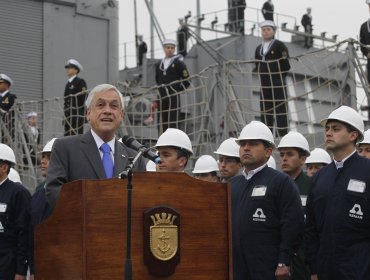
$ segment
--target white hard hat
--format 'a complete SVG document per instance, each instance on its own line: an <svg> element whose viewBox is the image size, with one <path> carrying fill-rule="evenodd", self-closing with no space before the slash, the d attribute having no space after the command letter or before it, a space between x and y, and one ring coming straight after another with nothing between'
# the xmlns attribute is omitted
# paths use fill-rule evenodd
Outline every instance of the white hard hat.
<svg viewBox="0 0 370 280"><path fill-rule="evenodd" d="M324 149L320 148L314 148L316 149L312 150L310 156L308 157L307 158L305 162L306 164L315 163L321 163L330 164L332 160L330 156Z"/></svg>
<svg viewBox="0 0 370 280"><path fill-rule="evenodd" d="M74 67L78 69L80 73L81 72L83 71L83 68L81 64L75 59L70 59L67 61L67 65L66 63L65 68L72 67Z"/></svg>
<svg viewBox="0 0 370 280"><path fill-rule="evenodd" d="M174 128L168 128L165 132L161 134L156 143L155 147L170 146L179 147L177 148L183 149L191 153L192 154L193 153L191 141L186 133L178 129Z"/></svg>
<svg viewBox="0 0 370 280"><path fill-rule="evenodd" d="M336 120L348 124L354 128L360 133L358 141L362 141L363 137L364 129L364 122L360 114L352 108L344 105L340 107L331 112L328 118L322 120L321 123L322 126L325 126L328 120Z"/></svg>
<svg viewBox="0 0 370 280"><path fill-rule="evenodd" d="M8 179L14 182L18 183L22 183L20 177L19 173L13 168L10 168L10 171L8 175Z"/></svg>
<svg viewBox="0 0 370 280"><path fill-rule="evenodd" d="M301 149L305 151L307 155L311 155L310 154L309 144L307 140L301 133L293 131L291 131L283 137L282 138L278 146L278 149L283 148L297 148Z"/></svg>
<svg viewBox="0 0 370 280"><path fill-rule="evenodd" d="M167 45L171 45L176 46L177 44L177 42L175 40L171 39L165 39L162 44L163 46Z"/></svg>
<svg viewBox="0 0 370 280"><path fill-rule="evenodd" d="M202 155L196 162L193 171L191 172L196 174L203 173L207 173L216 171L220 171L219 170L217 162L212 156L208 155Z"/></svg>
<svg viewBox="0 0 370 280"><path fill-rule="evenodd" d="M369 129L364 132L364 136L362 141L358 143L358 145L363 144L370 144L370 129ZM370 1L370 0L367 0L369 1Z"/></svg>
<svg viewBox="0 0 370 280"><path fill-rule="evenodd" d="M0 144L0 160L11 162L11 163L16 164L16 161L14 152L8 145L1 143Z"/></svg>
<svg viewBox="0 0 370 280"><path fill-rule="evenodd" d="M153 161L149 160L146 165L146 171L155 172L156 172L156 165Z"/></svg>
<svg viewBox="0 0 370 280"><path fill-rule="evenodd" d="M13 82L11 78L5 74L0 74L0 80L8 82L10 85L10 86L13 85Z"/></svg>
<svg viewBox="0 0 370 280"><path fill-rule="evenodd" d="M268 167L275 169L276 169L276 162L274 158L272 157L274 156L270 156L269 160L267 162Z"/></svg>
<svg viewBox="0 0 370 280"><path fill-rule="evenodd" d="M42 153L46 152L50 152L52 151L52 147L54 143L57 138L54 138L52 139L48 142L47 143L44 147L42 151Z"/></svg>
<svg viewBox="0 0 370 280"><path fill-rule="evenodd" d="M263 140L275 147L275 145L273 135L270 129L263 123L259 121L251 121L250 123L245 126L242 130L238 139L236 139L236 143L240 145L240 140Z"/></svg>
<svg viewBox="0 0 370 280"><path fill-rule="evenodd" d="M276 27L276 26L274 22L270 20L266 20L264 21L259 24L260 28L262 28L268 26L272 27L274 30Z"/></svg>
<svg viewBox="0 0 370 280"><path fill-rule="evenodd" d="M231 138L224 140L220 145L218 149L213 153L226 156L235 157L239 158L240 157L239 150L239 145L235 142L236 140L236 138Z"/></svg>

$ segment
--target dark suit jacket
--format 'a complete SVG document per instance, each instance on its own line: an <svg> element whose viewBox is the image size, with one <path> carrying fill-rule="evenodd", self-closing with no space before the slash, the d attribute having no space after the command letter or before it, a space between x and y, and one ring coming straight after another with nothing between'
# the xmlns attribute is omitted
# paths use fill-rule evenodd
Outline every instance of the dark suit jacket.
<svg viewBox="0 0 370 280"><path fill-rule="evenodd" d="M66 137L58 139L54 142L47 174L46 183L46 188L45 192L47 201L52 208L54 208L63 184L76 180L83 179L106 179L105 173L100 154L93 137L91 131L84 134ZM116 140L115 146L114 163L114 177L117 177L120 172L124 171L128 163L128 157L134 157L137 153ZM146 167L142 157L136 162L134 170L145 171Z"/></svg>

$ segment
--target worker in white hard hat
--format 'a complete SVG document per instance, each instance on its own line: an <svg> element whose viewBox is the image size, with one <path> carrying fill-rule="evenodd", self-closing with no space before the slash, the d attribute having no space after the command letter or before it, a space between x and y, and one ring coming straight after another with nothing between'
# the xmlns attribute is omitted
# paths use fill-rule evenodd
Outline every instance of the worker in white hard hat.
<svg viewBox="0 0 370 280"><path fill-rule="evenodd" d="M370 129L369 129L364 132L364 139L360 142L357 145L357 150L359 154L360 155L362 156L370 159Z"/></svg>
<svg viewBox="0 0 370 280"><path fill-rule="evenodd" d="M310 179L303 171L303 169L306 159L310 154L309 144L306 138L299 132L291 131L281 139L278 147L280 158L280 164L282 172L286 173L297 185L300 195L303 208L305 212L306 201L311 185ZM306 264L305 259L305 244L302 243L296 255L294 256L292 264L292 275L294 275L294 279L310 279L310 273L309 268Z"/></svg>
<svg viewBox="0 0 370 280"><path fill-rule="evenodd" d="M267 166L267 162L271 155L275 146L273 134L266 125L258 121L252 121L244 127L236 141L240 146L240 158L244 168L242 175L236 176L231 180L232 204L232 220L233 244L232 248L233 256L233 271L234 279L289 279L291 272L291 264L294 255L297 251L303 234L303 227L304 221L301 203L298 191L292 179L287 175Z"/></svg>
<svg viewBox="0 0 370 280"><path fill-rule="evenodd" d="M312 150L310 155L306 160L306 170L307 176L311 177L315 174L322 168L327 165L331 163L332 159L327 151L321 148L314 148L316 149Z"/></svg>
<svg viewBox="0 0 370 280"><path fill-rule="evenodd" d="M46 200L45 192L45 188L46 180L42 181L36 188L35 192L32 197L31 204L31 228L34 230L35 227L42 222L45 218L49 216L52 210L49 206ZM41 153L41 174L45 179L50 160L52 149L54 143L57 138L54 138L47 142L43 149ZM30 272L32 276L34 273L33 245L33 239L32 237L30 247Z"/></svg>
<svg viewBox="0 0 370 280"><path fill-rule="evenodd" d="M83 133L83 126L85 118L85 109L84 104L86 99L86 95L87 85L84 79L77 76L83 69L82 65L75 59L69 59L65 66L66 72L68 79L67 83L65 87L64 96L64 114L65 118L64 122L65 136L81 134Z"/></svg>
<svg viewBox="0 0 370 280"><path fill-rule="evenodd" d="M160 95L159 106L159 118L158 123L160 124L159 129L160 132L164 131L168 128L178 128L181 113L180 108L180 99L179 92L181 92L188 88L190 84L188 80L189 76L189 73L181 55L175 55L176 45L176 41L171 39L167 39L163 41L163 48L165 56L155 67L155 79L156 83L159 87L158 90Z"/></svg>
<svg viewBox="0 0 370 280"><path fill-rule="evenodd" d="M230 138L223 141L218 148L214 153L218 155L218 162L219 172L221 176L221 181L224 182L230 181L233 177L239 175L241 171L242 167L240 160L239 151L239 145L235 142L236 138Z"/></svg>
<svg viewBox="0 0 370 280"><path fill-rule="evenodd" d="M171 172L183 172L191 155L193 154L192 145L190 139L186 133L178 129L172 128L168 128L165 132L160 135L155 146L157 150L160 157L161 161L157 166L157 171L160 172L168 171Z"/></svg>
<svg viewBox="0 0 370 280"><path fill-rule="evenodd" d="M217 173L219 170L217 162L212 156L208 155L202 155L196 162L194 166L194 168L192 172L193 173L195 178L205 181L214 182L218 182L219 180Z"/></svg>
<svg viewBox="0 0 370 280"><path fill-rule="evenodd" d="M370 160L359 155L356 151L356 143L363 140L364 126L363 118L357 111L347 106L342 106L335 110L325 119L320 122L325 127L325 139L326 149L333 154L333 162L318 171L313 178L311 190L307 200L306 237L308 249L308 261L311 267L312 279L368 279L370 270L369 250L370 246L370 187Z"/></svg>
<svg viewBox="0 0 370 280"><path fill-rule="evenodd" d="M366 70L368 85L370 82L370 51L369 47L370 43L370 19L369 19L362 23L362 24L360 28L359 40L361 44L360 48L363 55L367 60L367 66ZM365 3L367 4L369 12L370 12L370 0L366 0Z"/></svg>
<svg viewBox="0 0 370 280"><path fill-rule="evenodd" d="M22 185L9 180L8 176L11 167L16 164L15 154L9 146L1 143L0 146L0 253L0 279L26 279L28 265L29 253L28 249L29 241L30 202L31 198L30 194L26 188Z"/></svg>
<svg viewBox="0 0 370 280"><path fill-rule="evenodd" d="M307 140L301 133L292 131L281 138L278 148L280 156L280 160L281 170L287 174L295 181L298 186L301 195L308 195L310 182L308 177L303 171L303 169L306 159L310 154L309 144Z"/></svg>

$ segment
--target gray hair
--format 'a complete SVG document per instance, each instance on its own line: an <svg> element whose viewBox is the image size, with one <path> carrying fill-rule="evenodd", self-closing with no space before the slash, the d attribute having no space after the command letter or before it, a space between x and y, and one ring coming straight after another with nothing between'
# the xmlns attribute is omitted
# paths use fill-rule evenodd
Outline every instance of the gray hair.
<svg viewBox="0 0 370 280"><path fill-rule="evenodd" d="M111 90L115 91L118 94L119 98L120 98L122 111L124 110L124 100L121 92L114 86L110 84L102 84L95 86L89 93L87 98L85 102L85 105L87 109L90 109L92 104L92 101L94 97L97 93L104 92Z"/></svg>

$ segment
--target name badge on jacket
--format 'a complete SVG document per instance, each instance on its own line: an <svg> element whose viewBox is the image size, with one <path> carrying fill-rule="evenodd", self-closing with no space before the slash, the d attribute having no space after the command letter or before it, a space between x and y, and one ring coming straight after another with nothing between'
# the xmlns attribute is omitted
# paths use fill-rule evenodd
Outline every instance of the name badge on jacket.
<svg viewBox="0 0 370 280"><path fill-rule="evenodd" d="M361 193L364 193L366 189L366 183L362 181L353 179L350 179L349 184L348 182L347 190L350 191Z"/></svg>
<svg viewBox="0 0 370 280"><path fill-rule="evenodd" d="M258 185L253 188L252 195L251 195L252 197L261 196L265 196L267 187L262 185Z"/></svg>
<svg viewBox="0 0 370 280"><path fill-rule="evenodd" d="M0 203L0 213L5 213L7 208L7 204L3 203Z"/></svg>

